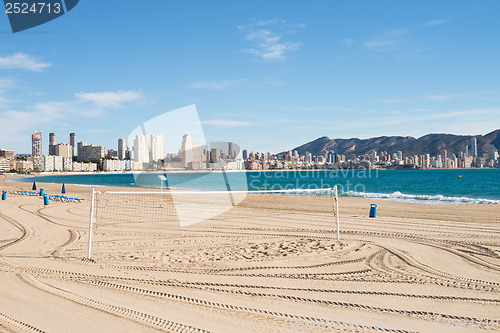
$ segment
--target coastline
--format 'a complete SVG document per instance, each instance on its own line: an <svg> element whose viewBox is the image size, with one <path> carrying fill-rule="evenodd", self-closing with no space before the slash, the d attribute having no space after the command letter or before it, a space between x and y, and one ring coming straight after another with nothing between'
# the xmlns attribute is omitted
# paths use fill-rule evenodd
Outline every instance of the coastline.
<svg viewBox="0 0 500 333"><path fill-rule="evenodd" d="M403 171L389 170L385 172L378 170L289 170L257 171L233 171L229 175L245 174L247 178L228 178L232 189L247 190L247 181L249 190L269 190L331 188L335 185L339 185L339 192L342 197L356 197L377 200L414 203L427 205L442 204L451 204L455 205L466 204L500 204L500 199L496 188L500 188L497 177L498 170L492 169L485 169L481 171L470 169L461 170L455 169L434 169L428 173L421 173L417 171ZM27 176L21 175L11 176L6 179L10 182L30 182L34 180L56 184L77 185L86 187L105 186L111 186L123 189L139 188L160 189L155 175L160 175L166 172L86 172L76 173L68 172L66 173L47 173ZM207 171L171 172L175 177L168 180L169 188L173 190L199 191L226 190L226 186L221 186L220 182L225 182L222 178L208 178L203 176L221 174L220 170L216 172ZM491 185L487 192L475 185L487 174ZM438 180L443 176L447 176L447 181ZM131 176L139 175L144 178L137 179ZM439 181L431 187L426 184ZM445 192L445 187L440 187L441 183L449 188ZM197 175L201 176L198 181Z"/></svg>

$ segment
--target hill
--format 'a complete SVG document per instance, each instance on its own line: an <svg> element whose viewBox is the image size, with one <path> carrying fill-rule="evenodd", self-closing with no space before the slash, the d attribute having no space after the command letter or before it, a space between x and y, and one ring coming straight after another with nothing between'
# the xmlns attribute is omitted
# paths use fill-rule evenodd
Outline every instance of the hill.
<svg viewBox="0 0 500 333"><path fill-rule="evenodd" d="M355 155L362 155L372 150L381 151L386 151L391 154L401 150L405 156L413 155L428 154L435 155L440 154L443 150L447 150L449 154L458 154L464 145L468 145L470 150L471 138L476 137L478 144L478 149L480 156L487 151L490 144L500 149L500 129L499 129L485 135L466 135L440 134L430 134L417 138L409 136L404 137L398 136L385 136L366 139L353 138L347 139L331 139L325 136L312 141L295 148L292 150L297 150L300 155L305 155L306 151L316 155L322 155L329 151L331 151L351 157Z"/></svg>

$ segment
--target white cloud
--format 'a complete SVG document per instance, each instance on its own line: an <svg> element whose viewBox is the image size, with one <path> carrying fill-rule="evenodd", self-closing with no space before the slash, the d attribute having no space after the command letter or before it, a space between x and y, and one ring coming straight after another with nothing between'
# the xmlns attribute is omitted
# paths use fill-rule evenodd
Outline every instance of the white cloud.
<svg viewBox="0 0 500 333"><path fill-rule="evenodd" d="M351 39L347 38L345 38L341 39L342 42L347 45L351 45L355 42Z"/></svg>
<svg viewBox="0 0 500 333"><path fill-rule="evenodd" d="M188 85L192 88L211 89L222 90L242 83L248 81L247 79L235 79L233 80L211 81L199 81L191 83Z"/></svg>
<svg viewBox="0 0 500 333"><path fill-rule="evenodd" d="M44 63L37 60L33 56L20 52L4 57L0 57L0 69L19 69L31 71L35 71L39 72L46 68L52 65L49 63Z"/></svg>
<svg viewBox="0 0 500 333"><path fill-rule="evenodd" d="M115 92L92 92L88 93L82 92L74 94L76 98L80 101L88 102L92 102L96 106L102 108L116 108L121 107L124 103L137 101L143 98L142 93L133 90L127 91L123 91L122 90Z"/></svg>
<svg viewBox="0 0 500 333"><path fill-rule="evenodd" d="M31 133L35 129L50 125L53 126L65 126L73 121L77 118L93 117L97 117L103 114L109 109L113 109L124 106L126 103L135 101L142 98L142 94L135 91L119 91L115 92L76 93L74 99L67 101L55 101L41 102L27 107L22 110L8 110L0 113L0 124L8 124L2 127L2 136L0 136L0 145L14 147L27 139L27 133ZM0 97L0 106L3 100Z"/></svg>
<svg viewBox="0 0 500 333"><path fill-rule="evenodd" d="M424 22L423 25L429 27L431 27L447 23L450 21L446 19L436 19L438 20L433 20Z"/></svg>
<svg viewBox="0 0 500 333"><path fill-rule="evenodd" d="M248 122L233 120L224 120L219 119L215 120L212 120L202 121L203 126L204 125L222 127L239 127L251 125L253 123Z"/></svg>
<svg viewBox="0 0 500 333"><path fill-rule="evenodd" d="M8 79L0 78L0 88L11 88L14 84L14 80L10 79Z"/></svg>
<svg viewBox="0 0 500 333"><path fill-rule="evenodd" d="M272 20L262 21L247 25L236 27L241 31L246 32L246 39L253 44L252 48L241 50L244 52L254 54L268 60L275 60L286 59L285 54L291 52L297 51L300 47L302 43L283 41L283 36L295 33L297 28L303 28L305 24L294 25L278 19L274 19Z"/></svg>
<svg viewBox="0 0 500 333"><path fill-rule="evenodd" d="M374 51L385 51L390 50L397 46L401 41L400 37L408 33L408 31L404 30L393 30L380 35L380 36L373 37L363 43L363 46L368 49Z"/></svg>
<svg viewBox="0 0 500 333"><path fill-rule="evenodd" d="M452 99L458 97L458 95L428 95L430 96L425 96L424 98L429 100L436 101L443 101Z"/></svg>

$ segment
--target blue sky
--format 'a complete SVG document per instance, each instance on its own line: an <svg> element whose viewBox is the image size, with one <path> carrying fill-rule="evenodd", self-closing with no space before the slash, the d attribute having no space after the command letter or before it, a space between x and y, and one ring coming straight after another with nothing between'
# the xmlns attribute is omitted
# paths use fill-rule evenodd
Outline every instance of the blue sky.
<svg viewBox="0 0 500 333"><path fill-rule="evenodd" d="M500 41L498 36L500 1L181 1L153 0L142 2L124 0L84 1L68 13L53 21L30 30L12 34L6 14L0 12L0 148L13 149L18 153L30 153L30 133L40 129L44 134L44 152L47 153L48 132L56 132L58 142L68 142L69 132L75 132L79 140L116 149L118 137L125 137L140 124L165 112L196 103L207 141L234 141L249 150L278 152L289 149L324 135L334 138L369 137L386 135L419 136L429 133L484 134L500 127Z"/></svg>

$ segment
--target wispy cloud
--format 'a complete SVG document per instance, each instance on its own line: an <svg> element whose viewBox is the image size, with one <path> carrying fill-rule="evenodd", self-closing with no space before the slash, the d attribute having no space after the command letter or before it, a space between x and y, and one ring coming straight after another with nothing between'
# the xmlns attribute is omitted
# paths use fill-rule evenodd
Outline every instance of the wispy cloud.
<svg viewBox="0 0 500 333"><path fill-rule="evenodd" d="M450 20L446 19L437 19L435 20L427 21L422 24L427 27L431 27L441 25L450 22Z"/></svg>
<svg viewBox="0 0 500 333"><path fill-rule="evenodd" d="M345 38L341 39L341 41L342 42L347 45L349 46L353 44L354 42L354 40L348 38Z"/></svg>
<svg viewBox="0 0 500 333"><path fill-rule="evenodd" d="M406 30L393 30L382 34L378 36L373 37L364 42L363 45L365 48L374 51L385 51L390 50L397 46L401 41L400 37L408 33Z"/></svg>
<svg viewBox="0 0 500 333"><path fill-rule="evenodd" d="M208 89L223 90L242 83L249 81L248 79L236 79L232 80L210 81L201 81L193 82L189 84L189 87L193 88Z"/></svg>
<svg viewBox="0 0 500 333"><path fill-rule="evenodd" d="M0 78L0 88L11 88L14 84L14 80L10 79Z"/></svg>
<svg viewBox="0 0 500 333"><path fill-rule="evenodd" d="M239 127L251 125L253 123L243 121L233 120L229 120L215 119L217 120L212 120L202 121L203 126L204 125L222 127Z"/></svg>
<svg viewBox="0 0 500 333"><path fill-rule="evenodd" d="M39 72L46 68L50 67L51 65L50 63L46 63L38 61L35 57L21 52L20 52L4 57L0 57L0 69L19 69Z"/></svg>
<svg viewBox="0 0 500 333"><path fill-rule="evenodd" d="M246 34L246 39L252 43L254 47L242 50L244 52L254 54L268 60L278 60L285 59L287 53L294 52L300 48L301 43L297 42L288 42L283 40L283 36L294 34L296 30L305 26L304 24L295 25L279 19L271 19L273 20L260 21L250 24L236 27Z"/></svg>
<svg viewBox="0 0 500 333"><path fill-rule="evenodd" d="M96 106L102 108L117 108L121 107L124 103L133 102L142 99L143 97L142 93L134 90L125 91L121 90L114 92L96 92L84 93L86 92L75 93L75 97L80 101L89 102L93 103Z"/></svg>
<svg viewBox="0 0 500 333"><path fill-rule="evenodd" d="M453 95L433 95L425 96L424 98L429 100L436 101L444 101L456 98L459 96L455 94Z"/></svg>

